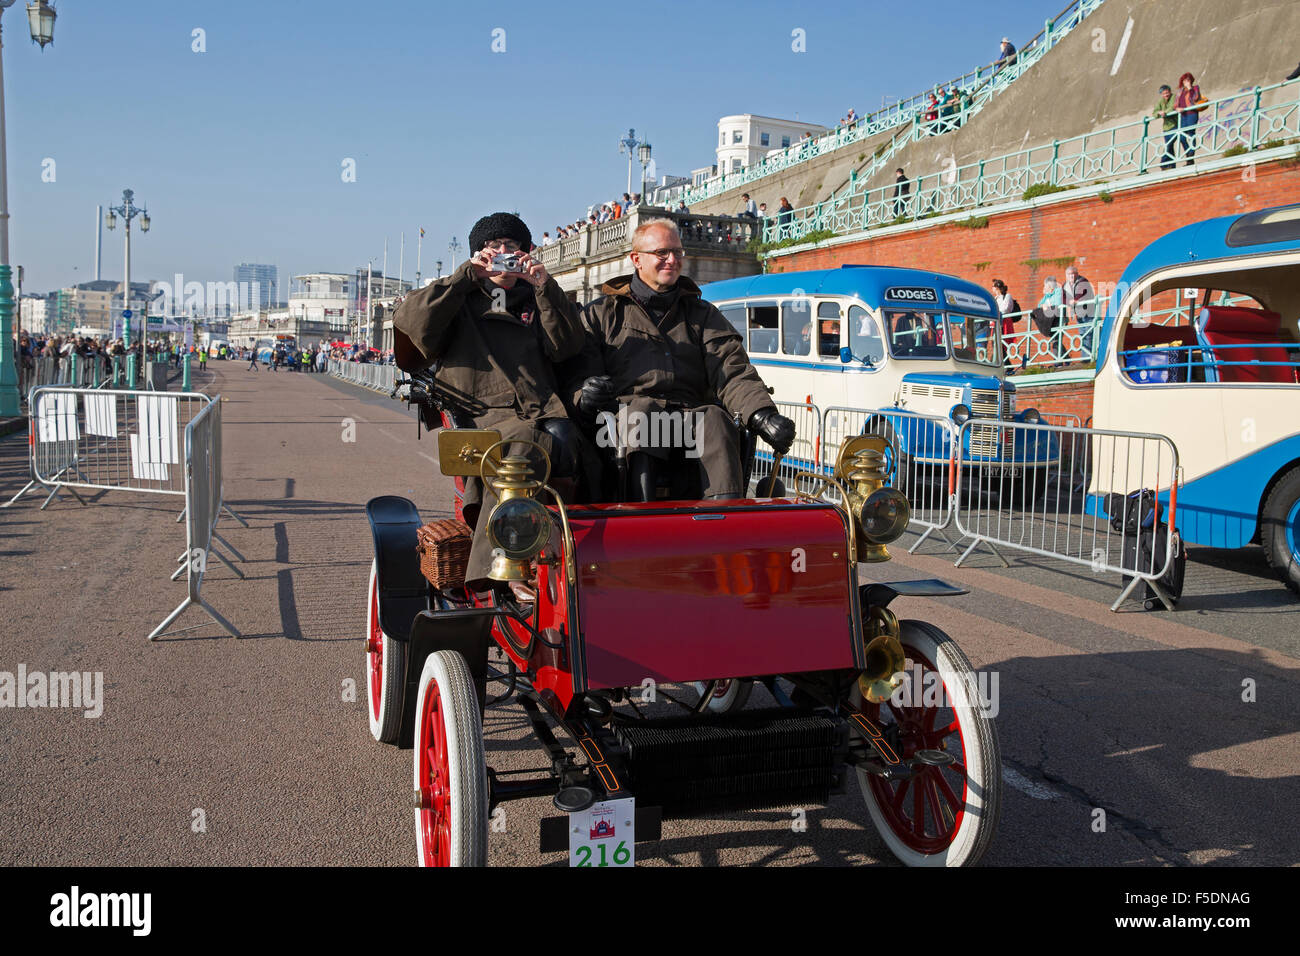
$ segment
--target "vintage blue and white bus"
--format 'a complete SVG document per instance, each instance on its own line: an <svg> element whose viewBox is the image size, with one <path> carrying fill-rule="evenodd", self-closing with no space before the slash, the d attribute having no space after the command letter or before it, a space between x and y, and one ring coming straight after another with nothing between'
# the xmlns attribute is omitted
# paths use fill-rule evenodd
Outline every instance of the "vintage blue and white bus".
<svg viewBox="0 0 1300 956"><path fill-rule="evenodd" d="M1153 242L1132 260L1112 297L1102 327L1094 396L1094 427L1164 434L1174 441L1183 475L1173 506L1175 524L1186 542L1219 548L1239 548L1258 540L1274 570L1290 588L1300 593L1300 203L1198 222L1178 229ZM1128 485L1152 487L1146 476L1130 476ZM1159 494L1170 509L1169 488Z"/></svg>
<svg viewBox="0 0 1300 956"><path fill-rule="evenodd" d="M996 427L996 421L1040 421L1036 409L1016 409L1016 386L1006 378L1002 362L999 313L993 295L975 283L939 273L895 267L846 265L836 269L774 273L714 282L703 287L703 297L717 306L746 341L747 353L778 401L881 411L904 456L913 462L946 468L951 455L950 430L928 427L905 415L888 416L890 410L947 418L957 427L969 419L988 419L989 428L969 428L960 461L1013 473L1028 469L1046 469L1057 455L1057 443L1050 433ZM1045 488L1046 480L1026 483L1035 488Z"/></svg>

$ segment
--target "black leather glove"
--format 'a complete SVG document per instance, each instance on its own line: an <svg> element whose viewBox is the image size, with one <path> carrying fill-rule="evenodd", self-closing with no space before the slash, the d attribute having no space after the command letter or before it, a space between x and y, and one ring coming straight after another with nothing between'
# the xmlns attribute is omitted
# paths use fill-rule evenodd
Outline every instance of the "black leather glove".
<svg viewBox="0 0 1300 956"><path fill-rule="evenodd" d="M796 434L796 427L792 420L782 415L772 406L755 412L750 418L749 425L760 436L777 452L782 455L786 454L790 449Z"/></svg>
<svg viewBox="0 0 1300 956"><path fill-rule="evenodd" d="M588 417L593 418L601 411L613 408L615 404L616 394L614 385L610 376L606 375L588 377L584 382L577 400L578 409Z"/></svg>

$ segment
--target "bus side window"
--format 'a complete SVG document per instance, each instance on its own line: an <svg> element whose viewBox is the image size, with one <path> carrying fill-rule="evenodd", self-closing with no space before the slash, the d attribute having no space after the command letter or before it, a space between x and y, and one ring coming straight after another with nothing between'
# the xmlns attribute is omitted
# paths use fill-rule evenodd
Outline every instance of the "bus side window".
<svg viewBox="0 0 1300 956"><path fill-rule="evenodd" d="M878 365L883 360L885 352L884 342L875 319L867 310L860 306L854 305L849 308L848 318L849 326L849 346L854 357L864 360L873 365Z"/></svg>
<svg viewBox="0 0 1300 956"><path fill-rule="evenodd" d="M818 305L818 352L821 357L838 357L840 348L840 306L833 302L823 302Z"/></svg>
<svg viewBox="0 0 1300 956"><path fill-rule="evenodd" d="M740 304L734 304L721 307L720 310L723 315L733 327L743 338L746 331L746 311L744 305Z"/></svg>
<svg viewBox="0 0 1300 956"><path fill-rule="evenodd" d="M813 317L809 301L805 299L796 299L782 304L781 310L782 328L782 349L786 355L805 356L811 354L812 329Z"/></svg>
<svg viewBox="0 0 1300 956"><path fill-rule="evenodd" d="M748 310L749 314L749 349L750 353L775 354L778 350L778 308L774 305L751 305Z"/></svg>

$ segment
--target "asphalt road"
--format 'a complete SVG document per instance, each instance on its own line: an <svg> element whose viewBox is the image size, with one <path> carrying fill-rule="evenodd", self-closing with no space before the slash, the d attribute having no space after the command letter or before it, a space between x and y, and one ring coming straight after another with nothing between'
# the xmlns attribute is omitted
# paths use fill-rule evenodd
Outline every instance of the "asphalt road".
<svg viewBox="0 0 1300 956"><path fill-rule="evenodd" d="M202 595L245 634L236 641L192 608L176 624L196 627L151 644L144 638L184 596L184 585L167 581L185 544L177 500L115 491L94 495L86 508L67 498L41 513L33 495L0 512L0 671L83 671L103 674L102 714L94 719L69 709L0 709L0 864L127 865L412 864L411 751L375 744L367 730L362 641L370 544L363 502L384 492L411 497L427 520L450 511L449 482L435 471L433 442L416 442L414 418L398 403L317 374L248 372L242 363L216 363L200 376L199 387L223 397L226 499L251 527L224 520L219 529L244 558L245 581L218 564L209 569ZM1300 864L1293 808L1300 800L1300 607L1268 571L1259 552L1192 551L1185 598L1178 613L1109 612L1119 581L1037 557L1013 558L1010 570L982 553L955 570L942 542L926 541L914 556L895 546L893 562L863 570L879 580L940 576L973 589L964 598L896 601L900 616L929 620L956 637L977 668L999 675L998 717L1006 786L999 830L984 865ZM804 808L807 830L795 832L791 807L665 824L661 843L637 847L645 865L893 864L854 787L827 806ZM506 804L505 830L490 834L493 865L566 865L565 855L538 853L536 819L555 813L546 799ZM518 706L489 709L485 725L489 762L502 770L541 766ZM26 443L22 435L0 439L0 488L6 499L26 481ZM1254 701L1243 700L1244 681L1253 682Z"/></svg>

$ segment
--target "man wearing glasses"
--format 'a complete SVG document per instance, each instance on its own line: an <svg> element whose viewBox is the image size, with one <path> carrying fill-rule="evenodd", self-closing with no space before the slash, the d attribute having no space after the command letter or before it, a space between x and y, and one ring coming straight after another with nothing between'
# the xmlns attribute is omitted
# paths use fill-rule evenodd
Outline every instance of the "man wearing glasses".
<svg viewBox="0 0 1300 956"><path fill-rule="evenodd" d="M664 419L666 413L688 414L696 424L691 458L697 458L704 498L725 499L742 497L741 439L730 418L736 415L782 455L789 450L795 436L794 422L779 414L767 389L746 354L741 337L717 308L702 299L698 285L681 274L685 256L677 226L671 219L651 219L634 230L630 258L635 271L603 284L603 296L586 309L587 339L581 358L571 367L574 403L580 415L590 420L617 404L626 404L628 415ZM635 430L627 437L629 494L640 501L654 500L659 476L679 457L660 442L639 440ZM682 467L697 467L688 459Z"/></svg>
<svg viewBox="0 0 1300 956"><path fill-rule="evenodd" d="M405 371L417 371L436 363L436 379L443 393L474 428L499 430L503 438L538 442L551 458L556 489L569 498L584 470L597 468L593 450L583 454L584 441L558 394L554 364L580 354L585 334L576 308L538 260L531 257L532 237L524 222L511 213L496 213L479 220L469 234L470 258L450 275L406 296L394 315L394 350L396 364ZM466 573L470 587L484 588L491 562L490 545L477 527ZM466 479L463 506L466 522L475 527L483 497L479 479Z"/></svg>

